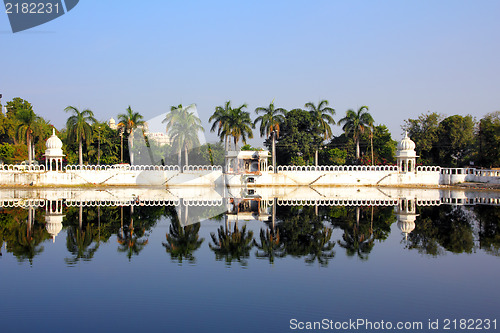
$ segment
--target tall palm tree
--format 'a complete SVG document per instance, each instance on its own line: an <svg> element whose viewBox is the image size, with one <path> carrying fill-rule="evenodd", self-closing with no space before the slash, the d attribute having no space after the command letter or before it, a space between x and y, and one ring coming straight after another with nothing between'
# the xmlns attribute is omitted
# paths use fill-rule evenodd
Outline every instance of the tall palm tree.
<svg viewBox="0 0 500 333"><path fill-rule="evenodd" d="M347 135L351 134L353 138L356 143L356 158L359 162L360 154L360 137L366 129L370 129L373 125L374 121L368 110L368 106L361 106L356 113L354 110L350 109L346 112L346 116L338 122L339 126L343 126L342 128Z"/></svg>
<svg viewBox="0 0 500 333"><path fill-rule="evenodd" d="M35 114L33 110L29 109L21 109L16 113L16 117L18 124L16 129L19 141L24 139L22 138L26 138L26 142L28 149L28 162L31 166L31 164L33 157L33 145L32 143L34 134L37 129L37 123L40 117Z"/></svg>
<svg viewBox="0 0 500 333"><path fill-rule="evenodd" d="M268 137L272 136L272 161L273 169L276 173L276 164L275 143L276 137L279 137L280 127L285 121L285 117L287 110L280 108L275 108L273 100L266 109L266 107L259 107L254 110L258 115L261 111L264 114L257 117L254 122L254 126L260 121L260 133L261 137L265 135Z"/></svg>
<svg viewBox="0 0 500 333"><path fill-rule="evenodd" d="M327 100L321 100L317 106L313 103L309 102L305 104L306 112L307 110L311 114L319 132L320 132L324 141L332 137L332 131L330 125L335 125L335 121L332 117L335 113L335 109L328 107L329 103ZM315 161L316 167L318 164L318 147L315 152Z"/></svg>
<svg viewBox="0 0 500 333"><path fill-rule="evenodd" d="M162 122L167 123L167 131L174 146L176 146L178 150L178 162L181 166L181 158L182 150L184 150L185 156L185 164L188 165L188 150L200 144L198 134L198 132L204 130L201 124L201 120L196 116L194 112L188 112L191 106L183 107L181 103L178 107L172 107L171 112L167 114L165 118Z"/></svg>
<svg viewBox="0 0 500 333"><path fill-rule="evenodd" d="M228 151L229 130L228 128L230 112L232 110L230 101L227 101L224 106L225 107L219 106L216 107L214 112L209 119L210 122L213 122L210 131L213 132L217 129L218 133L217 133L220 137L222 142L223 139L225 143L225 151Z"/></svg>
<svg viewBox="0 0 500 333"><path fill-rule="evenodd" d="M234 150L237 150L237 146L240 138L245 145L246 143L246 138L253 138L253 134L252 129L254 126L251 120L249 112L244 111L242 110L248 106L246 104L242 104L239 108L230 109L226 125L221 132L221 137L229 136L233 136L234 146Z"/></svg>
<svg viewBox="0 0 500 333"><path fill-rule="evenodd" d="M88 144L92 137L92 126L88 123L95 123L96 120L92 111L87 109L80 111L74 106L69 106L65 108L65 112L72 112L72 115L67 119L66 127L68 131L68 140L72 141L76 138L78 140L79 148L79 166L83 165L83 160L82 145L83 139Z"/></svg>
<svg viewBox="0 0 500 333"><path fill-rule="evenodd" d="M126 110L126 113L117 115L119 120L118 127L124 130L128 135L128 143L130 158L130 164L134 164L134 155L132 150L133 146L134 130L145 125L145 121L143 120L143 116L139 113L132 110L130 104Z"/></svg>

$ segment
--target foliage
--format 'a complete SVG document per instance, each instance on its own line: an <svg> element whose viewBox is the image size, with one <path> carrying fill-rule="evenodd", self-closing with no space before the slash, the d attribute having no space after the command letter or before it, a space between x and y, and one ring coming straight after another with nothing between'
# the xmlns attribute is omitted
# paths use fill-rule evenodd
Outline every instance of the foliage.
<svg viewBox="0 0 500 333"><path fill-rule="evenodd" d="M471 155L474 145L475 135L474 131L475 127L475 122L472 116L464 116L455 115L446 118L439 123L438 130L438 141L436 145L439 152L439 160L438 164L442 166L448 166L459 167L466 166L465 163L471 160L472 156Z"/></svg>
<svg viewBox="0 0 500 333"><path fill-rule="evenodd" d="M288 112L285 118L285 123L281 129L281 133L276 144L276 154L282 164L291 164L300 165L313 163L314 153L323 140L317 130L316 124L312 116L309 112L297 109ZM266 140L265 145L269 148L271 144L271 140Z"/></svg>
<svg viewBox="0 0 500 333"><path fill-rule="evenodd" d="M356 159L359 160L360 158L360 140L361 136L367 129L371 131L374 121L368 110L368 106L361 106L356 113L353 109L346 110L346 116L339 120L338 125L341 126L347 137L348 135L352 136L356 144Z"/></svg>
<svg viewBox="0 0 500 333"><path fill-rule="evenodd" d="M477 150L478 152L478 161L480 165L487 167L500 166L500 111L496 111L488 114L481 119L479 123L478 138Z"/></svg>
<svg viewBox="0 0 500 333"><path fill-rule="evenodd" d="M0 163L11 163L15 151L13 146L8 143L0 143Z"/></svg>
<svg viewBox="0 0 500 333"><path fill-rule="evenodd" d="M90 124L97 122L92 111L88 109L81 111L73 106L69 106L65 108L65 111L72 114L67 120L66 124L67 132L67 138L68 142L78 142L79 160L79 164L82 165L83 163L83 149L82 146L84 141L87 147L92 140L92 128Z"/></svg>
<svg viewBox="0 0 500 333"><path fill-rule="evenodd" d="M217 237L215 233L211 233L211 238L214 244L209 244L210 249L215 253L217 262L224 258L227 265L231 265L233 261L239 262L242 266L246 266L248 261L244 260L249 257L249 253L253 245L253 231L246 231L246 225L239 229L236 222L232 232L228 226L221 226L217 231Z"/></svg>
<svg viewBox="0 0 500 333"><path fill-rule="evenodd" d="M416 119L411 119L405 120L405 124L401 127L408 132L408 136L415 142L416 148L416 152L420 157L420 162L425 165L436 165L438 158L438 153L436 150L435 144L438 140L438 129L440 121L443 119L443 116L434 112L430 114L430 110L427 114L422 114Z"/></svg>

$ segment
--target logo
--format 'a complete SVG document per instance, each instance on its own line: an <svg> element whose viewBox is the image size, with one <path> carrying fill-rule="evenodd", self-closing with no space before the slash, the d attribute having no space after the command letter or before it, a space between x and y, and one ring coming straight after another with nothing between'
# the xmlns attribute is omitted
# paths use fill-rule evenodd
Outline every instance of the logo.
<svg viewBox="0 0 500 333"><path fill-rule="evenodd" d="M12 31L14 33L35 27L53 20L63 15L73 9L78 4L79 0L9 0L4 0L6 13L8 16Z"/></svg>

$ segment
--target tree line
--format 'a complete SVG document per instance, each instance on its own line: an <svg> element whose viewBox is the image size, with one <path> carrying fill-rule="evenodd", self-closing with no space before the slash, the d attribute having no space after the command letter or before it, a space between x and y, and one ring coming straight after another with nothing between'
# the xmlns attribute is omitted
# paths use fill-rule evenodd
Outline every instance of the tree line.
<svg viewBox="0 0 500 333"><path fill-rule="evenodd" d="M134 141L143 140L149 149L148 163L169 164L176 160L178 165L197 164L220 165L224 163L224 152L228 150L255 149L247 144L247 139L253 138L253 131L257 128L265 146L272 152L272 165L332 165L353 164L374 165L395 163L396 142L385 125L376 123L367 106L347 110L344 116L335 121L336 110L329 105L328 100L322 100L318 103L308 102L302 107L289 110L276 106L273 101L267 106L261 106L254 109L255 117L253 121L246 103L233 108L230 101L216 107L209 119L211 133L215 131L221 140L214 144L200 144L199 135L204 129L193 105L185 106L181 104L171 107L163 121L171 144L161 145L147 137L147 129L143 116L129 107L119 115L116 129L111 128L107 122L97 120L91 110L68 106L65 110L68 114L66 127L56 132L64 144L65 162L69 164L109 164L141 162L141 156L135 156ZM437 113L426 112L415 119L407 119L402 127L415 143L419 164L449 167L461 167L471 165L486 167L494 167L500 165L500 110L486 115L478 121L474 117L455 115L447 117ZM45 140L51 135L53 127L49 121L37 115L28 101L17 97L6 103L7 114L0 114L0 161L6 163L33 162L44 163ZM337 136L333 135L332 127L339 124L343 132Z"/></svg>

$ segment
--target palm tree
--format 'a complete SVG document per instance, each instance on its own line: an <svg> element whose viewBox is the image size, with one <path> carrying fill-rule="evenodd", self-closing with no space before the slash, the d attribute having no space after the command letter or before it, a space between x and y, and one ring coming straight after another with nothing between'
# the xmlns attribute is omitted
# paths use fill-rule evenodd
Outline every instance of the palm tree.
<svg viewBox="0 0 500 333"><path fill-rule="evenodd" d="M144 122L143 117L140 113L132 111L130 104L127 109L125 114L119 114L118 117L119 122L118 127L123 129L128 135L128 143L130 158L130 164L134 163L133 145L134 131L137 128L141 126L142 128L145 124L145 120Z"/></svg>
<svg viewBox="0 0 500 333"><path fill-rule="evenodd" d="M254 126L251 120L249 113L242 110L248 106L246 104L242 104L240 107L230 110L228 117L227 127L222 130L221 135L223 137L229 135L233 137L234 143L234 150L237 150L237 145L241 137L244 144L246 144L246 138L253 138L253 134L252 129Z"/></svg>
<svg viewBox="0 0 500 333"><path fill-rule="evenodd" d="M85 261L90 261L93 257L99 247L99 242L94 242L95 236L94 230L90 224L88 224L84 230L81 227L71 226L68 228L66 244L67 249L73 256L73 258L66 258L65 261L69 266L73 266L81 259ZM92 246L90 245L95 244Z"/></svg>
<svg viewBox="0 0 500 333"><path fill-rule="evenodd" d="M363 106L356 112L350 109L346 112L346 116L338 122L339 126L343 126L342 128L347 135L352 134L353 138L356 143L356 158L359 162L360 154L360 146L359 148L361 134L363 134L365 130L371 128L373 125L374 121L368 110L368 106Z"/></svg>
<svg viewBox="0 0 500 333"><path fill-rule="evenodd" d="M24 139L22 138L26 138L26 142L28 149L28 162L30 166L33 158L33 146L32 144L33 136L37 128L36 124L40 117L35 114L33 110L29 109L21 109L16 113L16 117L18 124L16 129L19 141Z"/></svg>
<svg viewBox="0 0 500 333"><path fill-rule="evenodd" d="M88 123L95 123L96 120L92 111L87 109L80 111L74 106L69 106L64 109L67 112L71 112L74 114L68 118L66 125L68 132L68 140L73 141L76 137L78 141L79 147L79 166L83 165L82 146L83 139L88 144L92 137L92 126Z"/></svg>
<svg viewBox="0 0 500 333"><path fill-rule="evenodd" d="M228 151L228 147L229 131L228 126L230 113L232 109L231 108L231 102L227 101L224 106L216 106L215 111L209 119L210 122L213 122L210 131L214 132L216 128L218 132L217 134L221 137L221 141L224 140L225 144L225 151Z"/></svg>
<svg viewBox="0 0 500 333"><path fill-rule="evenodd" d="M324 141L332 137L332 131L330 125L335 125L335 121L332 117L335 113L335 109L328 107L329 103L327 100L321 100L317 106L313 103L309 102L305 104L306 111L309 111L313 118L317 126L318 130L321 134ZM315 161L316 167L318 164L318 149L316 149L315 154Z"/></svg>
<svg viewBox="0 0 500 333"><path fill-rule="evenodd" d="M279 230L274 231L274 229L270 230L268 228L265 232L261 227L260 234L260 238L261 242L259 245L255 239L253 241L254 246L258 249L255 254L257 258L268 258L270 263L274 263L274 257L282 258L286 256L284 246L280 241Z"/></svg>
<svg viewBox="0 0 500 333"><path fill-rule="evenodd" d="M167 114L165 118L162 122L167 123L167 131L173 144L178 148L178 159L179 167L181 164L181 157L182 151L184 148L185 158L185 164L188 165L188 150L200 144L198 136L198 132L204 130L201 124L201 120L196 116L194 112L188 112L192 105L183 108L181 104L177 107L172 107L171 112Z"/></svg>
<svg viewBox="0 0 500 333"><path fill-rule="evenodd" d="M260 133L261 137L265 135L268 137L272 136L272 161L273 169L276 173L276 166L275 143L276 137L279 137L280 127L284 122L287 111L282 108L275 108L273 100L268 107L259 107L254 110L258 114L261 112L265 113L262 115L257 117L254 122L254 126L260 121Z"/></svg>

